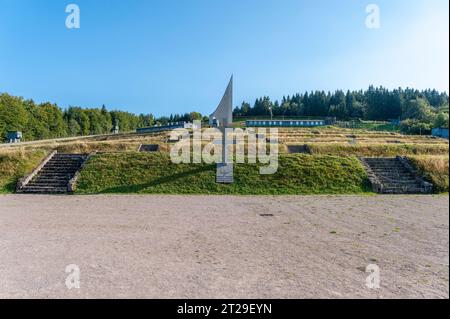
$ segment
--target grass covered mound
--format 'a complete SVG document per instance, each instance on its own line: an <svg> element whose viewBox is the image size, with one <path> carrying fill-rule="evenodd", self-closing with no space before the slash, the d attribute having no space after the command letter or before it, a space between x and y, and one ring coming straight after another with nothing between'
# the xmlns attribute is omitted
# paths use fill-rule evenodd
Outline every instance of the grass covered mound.
<svg viewBox="0 0 450 319"><path fill-rule="evenodd" d="M389 157L413 155L444 155L449 153L449 144L367 144L360 144L354 145L339 143L313 143L308 145L313 155L314 154L345 156L350 155L368 157Z"/></svg>
<svg viewBox="0 0 450 319"><path fill-rule="evenodd" d="M360 193L370 191L366 174L358 159L354 157L317 156L294 154L280 156L278 172L273 175L259 175L259 167L264 164L241 164L235 165L235 181L232 185L215 184L216 165L200 164L173 164L168 154L162 153L111 153L97 155L92 158L82 172L78 184L77 194L118 193L162 194L239 194L244 195L265 194L341 194Z"/></svg>
<svg viewBox="0 0 450 319"><path fill-rule="evenodd" d="M423 175L426 179L434 184L434 188L435 192L440 193L445 193L449 192L449 156L425 156L413 156L407 157L412 163Z"/></svg>
<svg viewBox="0 0 450 319"><path fill-rule="evenodd" d="M0 193L10 193L14 192L17 183L20 178L33 171L34 168L44 159L47 154L46 150L34 150L32 151L17 150L0 153Z"/></svg>

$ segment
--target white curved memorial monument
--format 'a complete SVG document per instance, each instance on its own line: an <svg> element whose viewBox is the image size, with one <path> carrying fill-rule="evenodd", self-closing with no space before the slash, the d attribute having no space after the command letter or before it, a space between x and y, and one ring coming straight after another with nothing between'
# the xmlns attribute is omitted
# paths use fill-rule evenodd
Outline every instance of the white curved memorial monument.
<svg viewBox="0 0 450 319"><path fill-rule="evenodd" d="M215 112L210 115L209 120L210 125L218 127L222 133L222 163L217 163L216 176L216 183L233 183L233 163L227 163L228 142L227 137L225 133L225 128L231 126L233 119L232 101L233 99L233 76L232 76L220 103Z"/></svg>
<svg viewBox="0 0 450 319"><path fill-rule="evenodd" d="M233 94L233 76L232 76L224 94L221 101L218 106L214 113L209 116L209 125L217 125L217 127L227 127L232 124L233 119L232 116L233 112L232 108Z"/></svg>

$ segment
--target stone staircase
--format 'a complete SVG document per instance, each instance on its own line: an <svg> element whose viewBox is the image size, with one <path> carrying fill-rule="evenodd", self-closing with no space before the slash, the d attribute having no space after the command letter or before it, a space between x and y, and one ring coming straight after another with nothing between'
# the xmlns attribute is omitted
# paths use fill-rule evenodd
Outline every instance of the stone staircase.
<svg viewBox="0 0 450 319"><path fill-rule="evenodd" d="M49 159L29 182L17 189L17 193L46 194L63 194L69 192L69 183L76 173L81 167L88 155L83 154L59 154L57 153Z"/></svg>
<svg viewBox="0 0 450 319"><path fill-rule="evenodd" d="M433 189L433 185L425 181L415 169L411 166L406 158L400 157L395 158L361 158L361 161L366 169L374 191L383 194L422 194L431 193Z"/></svg>

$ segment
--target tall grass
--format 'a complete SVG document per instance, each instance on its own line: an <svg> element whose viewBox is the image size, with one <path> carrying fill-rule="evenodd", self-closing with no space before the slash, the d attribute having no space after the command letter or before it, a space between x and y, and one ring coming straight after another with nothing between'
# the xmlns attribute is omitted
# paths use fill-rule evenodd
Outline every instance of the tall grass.
<svg viewBox="0 0 450 319"><path fill-rule="evenodd" d="M339 143L312 143L308 145L312 154L322 154L344 156L353 155L351 156L374 157L389 157L413 155L443 155L448 154L449 150L448 144L371 144L356 144L352 145L348 143L347 144Z"/></svg>
<svg viewBox="0 0 450 319"><path fill-rule="evenodd" d="M23 149L5 151L0 153L0 193L10 193L14 191L17 182L20 178L29 173L44 159L48 152L44 150L39 150L27 151Z"/></svg>
<svg viewBox="0 0 450 319"><path fill-rule="evenodd" d="M449 192L449 155L441 156L422 156L409 156L408 158L412 163L424 176L428 180L434 184L435 190L437 193Z"/></svg>

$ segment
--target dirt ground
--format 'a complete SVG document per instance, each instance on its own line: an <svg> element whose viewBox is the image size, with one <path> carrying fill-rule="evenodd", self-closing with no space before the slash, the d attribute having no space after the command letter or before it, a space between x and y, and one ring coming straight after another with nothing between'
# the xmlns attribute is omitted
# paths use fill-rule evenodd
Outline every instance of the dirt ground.
<svg viewBox="0 0 450 319"><path fill-rule="evenodd" d="M449 196L296 196L290 197L170 196L28 196L0 195L0 298L366 298L449 298ZM366 288L366 266L376 264L380 270L381 288L373 289ZM80 271L80 289L67 289L66 278L75 273L66 273L66 266L76 264Z"/></svg>

